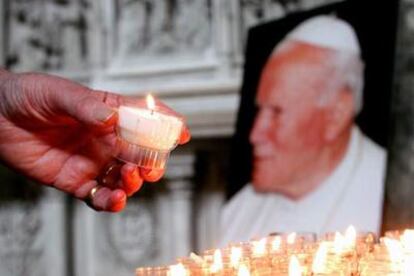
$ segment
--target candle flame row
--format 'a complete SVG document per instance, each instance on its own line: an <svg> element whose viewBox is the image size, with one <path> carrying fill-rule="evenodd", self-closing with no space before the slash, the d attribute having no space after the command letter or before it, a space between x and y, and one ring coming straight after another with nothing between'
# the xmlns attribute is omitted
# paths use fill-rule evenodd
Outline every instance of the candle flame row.
<svg viewBox="0 0 414 276"><path fill-rule="evenodd" d="M350 226L344 234L336 232L333 239L325 240L320 241L316 248L312 257L306 261L302 255L290 255L288 262L287 272L289 276L322 275L330 275L330 269L337 269L332 266L332 258L338 258L334 260L342 260L346 263L352 261L353 256L355 256L358 244L357 239L357 233L354 227ZM381 238L381 244L386 253L389 257L389 266L397 275L410 276L414 275L414 230L405 230L402 234L398 234L398 238L388 236ZM244 252L242 246L231 246L229 254L224 265L223 255L221 249L216 249L212 255L212 259L206 259L193 253L190 254L190 259L200 267L204 267L209 264L208 268L209 274L218 275L225 275L220 273L226 269L231 269L231 275L244 276L257 275L252 268L247 256L243 256ZM259 259L265 257L270 253L277 253L282 247L282 240L281 236L274 236L270 242L270 238L264 238L250 242L251 250L249 256L254 259ZM169 267L168 276L189 276L190 273L182 262ZM297 238L297 233L291 233L286 238L286 244L294 244ZM375 243L374 238L365 241Z"/></svg>

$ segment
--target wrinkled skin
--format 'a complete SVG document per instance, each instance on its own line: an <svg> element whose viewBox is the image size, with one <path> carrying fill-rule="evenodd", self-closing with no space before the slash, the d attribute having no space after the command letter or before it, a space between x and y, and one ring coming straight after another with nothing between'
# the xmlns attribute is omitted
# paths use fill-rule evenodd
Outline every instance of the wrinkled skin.
<svg viewBox="0 0 414 276"><path fill-rule="evenodd" d="M114 126L117 120L116 115L116 107L132 99L106 92L95 91L68 80L48 75L32 73L28 74L13 74L6 71L0 71L0 158L3 163L36 181L56 188L80 199L87 199L91 190L99 184L101 188L97 191L90 204L93 209L115 212L122 210L125 206L127 198L139 190L144 181L154 182L161 178L164 171L138 169L135 165L115 163L111 154L115 141ZM110 164L115 164L117 173L111 175L111 181L102 181L102 176ZM180 138L180 143L186 143L190 138L189 130L185 127ZM160 103L165 112L175 113Z"/></svg>

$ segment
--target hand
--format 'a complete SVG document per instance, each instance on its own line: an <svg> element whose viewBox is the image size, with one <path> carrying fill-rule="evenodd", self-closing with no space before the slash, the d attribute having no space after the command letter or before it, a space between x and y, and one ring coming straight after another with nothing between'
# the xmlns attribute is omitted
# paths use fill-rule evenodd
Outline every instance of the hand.
<svg viewBox="0 0 414 276"><path fill-rule="evenodd" d="M43 74L30 73L26 74L14 74L4 71L0 71L0 159L8 166L41 183L51 186L84 200L88 200L91 191L95 192L90 204L94 209L117 212L125 207L127 197L138 191L144 181L158 181L165 171L144 170L137 168L131 164L121 166L118 180L115 185L108 185L104 183L98 183L97 178L105 167L114 160L111 154L116 138L114 128L117 119L116 107L129 99L118 95L100 91L95 91L68 80ZM180 143L186 143L191 138L188 130L185 126L180 139Z"/></svg>

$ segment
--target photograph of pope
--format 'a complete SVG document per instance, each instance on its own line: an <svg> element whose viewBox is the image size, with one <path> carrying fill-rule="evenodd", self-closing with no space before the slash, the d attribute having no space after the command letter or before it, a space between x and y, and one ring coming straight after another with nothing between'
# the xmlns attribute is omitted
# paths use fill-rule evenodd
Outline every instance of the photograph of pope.
<svg viewBox="0 0 414 276"><path fill-rule="evenodd" d="M255 100L258 110L249 137L253 150L251 183L244 186L224 207L222 215L220 243L224 245L230 242L243 241L277 232L312 232L318 234L336 231L342 231L352 224L359 230L379 233L381 225L386 156L386 151L363 133L353 121L363 107L364 63L361 57L360 44L353 28L349 23L334 16L320 15L306 20L289 32L281 42L277 44L261 72Z"/></svg>

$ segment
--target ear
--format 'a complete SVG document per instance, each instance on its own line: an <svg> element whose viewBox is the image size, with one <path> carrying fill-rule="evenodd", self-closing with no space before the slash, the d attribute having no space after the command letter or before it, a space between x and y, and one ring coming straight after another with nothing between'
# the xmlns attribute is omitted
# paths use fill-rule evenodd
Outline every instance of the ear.
<svg viewBox="0 0 414 276"><path fill-rule="evenodd" d="M330 105L329 112L327 120L327 127L325 131L325 138L327 142L331 142L336 140L345 130L349 129L353 122L354 116L354 107L353 96L349 89L345 88L338 92L337 96L332 99L332 103Z"/></svg>

